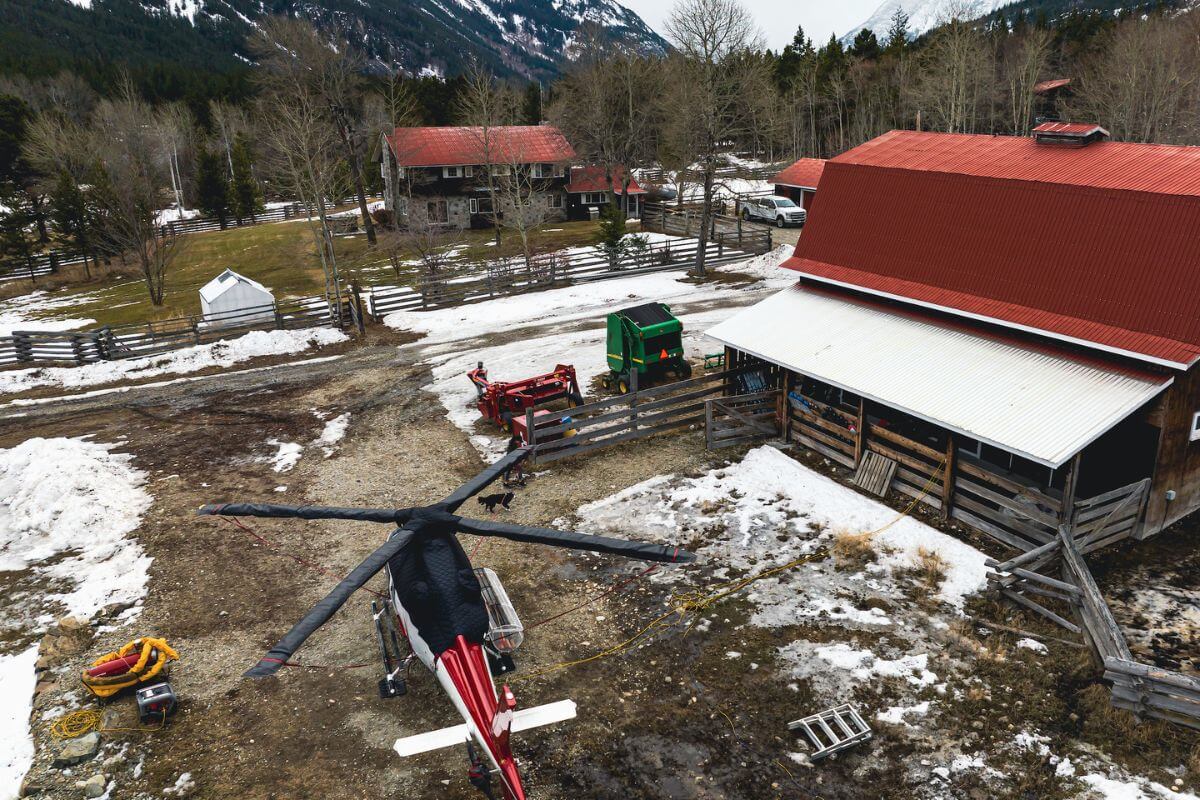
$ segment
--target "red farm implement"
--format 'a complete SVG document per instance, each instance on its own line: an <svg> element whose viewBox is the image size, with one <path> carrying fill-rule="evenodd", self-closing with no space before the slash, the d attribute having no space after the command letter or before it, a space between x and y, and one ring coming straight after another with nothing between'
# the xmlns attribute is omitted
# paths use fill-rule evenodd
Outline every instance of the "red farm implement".
<svg viewBox="0 0 1200 800"><path fill-rule="evenodd" d="M514 420L524 417L527 410L565 399L573 406L583 405L583 398L579 388L574 367L569 365L559 365L550 373L514 382L489 381L487 372L481 361L476 368L468 373L468 377L475 386L478 394L477 406L481 414L487 419L493 420L506 430L514 430Z"/></svg>

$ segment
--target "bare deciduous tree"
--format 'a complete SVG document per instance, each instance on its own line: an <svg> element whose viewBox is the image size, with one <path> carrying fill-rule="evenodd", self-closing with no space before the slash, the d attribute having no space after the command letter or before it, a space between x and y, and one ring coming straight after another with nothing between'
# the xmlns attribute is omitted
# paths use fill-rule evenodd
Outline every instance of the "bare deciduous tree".
<svg viewBox="0 0 1200 800"><path fill-rule="evenodd" d="M699 237L694 270L699 275L705 274L705 251L713 219L714 184L721 154L731 141L745 133L750 125L744 96L766 77L745 55L750 51L761 49L761 41L750 14L735 0L682 0L673 9L666 23L666 33L677 50L666 60L666 84L662 95L664 149L675 154L687 154L697 159L702 186L702 204Z"/></svg>
<svg viewBox="0 0 1200 800"><path fill-rule="evenodd" d="M181 246L172 230L158 223L158 211L163 205L164 189L170 182L168 161L162 135L163 122L138 95L127 79L117 96L100 102L96 109L88 139L88 151L95 156L92 196L106 217L102 234L115 249L123 253L134 253L153 305L163 305L167 273Z"/></svg>

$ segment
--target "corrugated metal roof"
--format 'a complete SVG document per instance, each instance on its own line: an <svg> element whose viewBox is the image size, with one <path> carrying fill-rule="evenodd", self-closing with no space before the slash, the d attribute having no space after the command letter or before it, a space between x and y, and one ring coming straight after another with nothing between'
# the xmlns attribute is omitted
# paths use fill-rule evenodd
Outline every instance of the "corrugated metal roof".
<svg viewBox="0 0 1200 800"><path fill-rule="evenodd" d="M817 189L826 162L824 159L810 158L801 158L780 172L771 182L776 184L808 189Z"/></svg>
<svg viewBox="0 0 1200 800"><path fill-rule="evenodd" d="M1034 94L1045 94L1068 86L1073 82L1073 78L1062 78L1043 81L1036 84L1033 88Z"/></svg>
<svg viewBox="0 0 1200 800"><path fill-rule="evenodd" d="M582 167L573 167L570 171L570 182L566 189L567 193L608 192L608 183L605 177L605 169L601 166L586 166ZM612 169L613 187L616 194L622 194L625 176L625 171L623 167L616 167ZM647 193L636 180L631 177L629 185L629 195Z"/></svg>
<svg viewBox="0 0 1200 800"><path fill-rule="evenodd" d="M409 167L454 166L513 163L525 164L567 162L576 159L575 151L558 128L548 125L534 126L499 126L488 128L485 136L484 129L477 127L420 127L398 128L387 139L400 166Z"/></svg>
<svg viewBox="0 0 1200 800"><path fill-rule="evenodd" d="M892 133L828 162L809 222L787 266L815 279L852 284L865 290L1098 347L1159 363L1188 367L1200 355L1200 279L1200 149L1100 142L1081 148L1047 147L1022 138Z"/></svg>
<svg viewBox="0 0 1200 800"><path fill-rule="evenodd" d="M1033 128L1034 133L1043 133L1066 134L1084 136L1100 133L1107 137L1109 132L1101 126L1091 123L1048 121L1040 124Z"/></svg>
<svg viewBox="0 0 1200 800"><path fill-rule="evenodd" d="M1032 138L1023 137L892 131L831 159L830 164L853 164L928 172L939 172L1045 183L1200 197L1200 147L1100 141L1080 149L1040 147Z"/></svg>
<svg viewBox="0 0 1200 800"><path fill-rule="evenodd" d="M927 315L909 312L797 283L706 332L727 345L1051 467L1060 466L1117 423L1144 405L1172 383L1171 376L1136 372L1102 360L1084 358L1056 348L1034 346L1016 339L989 335Z"/></svg>

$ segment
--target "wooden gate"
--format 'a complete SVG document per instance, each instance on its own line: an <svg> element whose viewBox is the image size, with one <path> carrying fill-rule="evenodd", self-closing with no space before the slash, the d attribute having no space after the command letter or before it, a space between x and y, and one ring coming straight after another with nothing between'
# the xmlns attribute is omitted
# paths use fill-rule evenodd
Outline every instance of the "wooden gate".
<svg viewBox="0 0 1200 800"><path fill-rule="evenodd" d="M782 394L780 390L709 399L705 404L706 446L709 450L751 442L759 439L779 436L781 431L781 414Z"/></svg>

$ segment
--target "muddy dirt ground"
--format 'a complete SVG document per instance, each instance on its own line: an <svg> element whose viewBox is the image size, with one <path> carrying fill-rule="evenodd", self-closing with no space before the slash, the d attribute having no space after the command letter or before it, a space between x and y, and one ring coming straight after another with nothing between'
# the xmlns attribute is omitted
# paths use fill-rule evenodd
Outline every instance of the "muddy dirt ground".
<svg viewBox="0 0 1200 800"><path fill-rule="evenodd" d="M308 370L288 370L125 394L93 403L32 408L0 422L0 448L33 436L92 436L133 454L155 500L136 536L154 560L145 608L135 623L100 631L85 648L60 660L37 698L33 723L39 749L25 792L52 799L83 797L77 782L103 770L115 783L111 800L189 795L204 798L473 798L460 752L440 751L401 761L390 748L395 738L455 723L453 711L428 674L414 668L407 697L382 701L375 692L380 670L366 591L354 599L296 655L308 668L285 669L278 678L249 682L240 674L336 582L311 564L344 575L382 541L388 529L367 524L252 520L249 525L270 547L226 522L193 514L201 503L237 500L399 507L432 502L481 468L480 457L423 386L429 373L385 341ZM579 706L578 720L520 734L515 745L534 799L669 798L1033 798L1078 796L1078 787L1066 788L1043 752L1009 752L1014 733L1037 728L1057 751L1100 751L1124 768L1180 789L1199 789L1197 737L1158 724L1137 727L1096 700L1097 672L1081 648L1048 640L1045 655L1014 647L1017 635L967 619L942 633L941 677L960 690L917 733L879 724L874 740L816 768L788 756L806 748L787 731L786 722L817 710L821 700L809 684L782 676L776 668L778 646L795 639L823 642L836 635L820 623L767 630L746 625L747 601L737 596L717 608L705 630L666 629L644 648L532 677L561 662L583 659L626 639L669 607L671 587L644 580L571 614L530 630L511 683L522 707L571 697ZM183 707L163 731L151 733L106 732L101 756L68 772L50 766L58 745L47 729L55 709L85 705L74 677L87 658L139 635L165 635L183 655L172 676ZM698 474L738 454L704 452L702 433L694 430L557 463L520 492L509 518L545 526L590 502L660 473ZM572 608L642 568L607 556L584 556L503 541L463 538L477 565L496 568L528 626ZM323 426L315 412L352 415L348 434L329 458L309 447L294 470L280 474L270 469L268 438L310 443ZM1058 632L1011 609L980 598L967 608L977 619L1056 637ZM996 775L967 770L937 781L931 774L941 753L985 751ZM1194 530L1172 532L1142 558L1169 564L1198 541ZM1136 588L1137 572L1114 567L1106 576L1115 594ZM846 696L874 709L885 698L871 686L847 687ZM135 725L130 698L107 704L122 725ZM694 568L693 585L709 583L710 565ZM1178 579L1192 592L1200 582L1193 568ZM190 788L168 793L183 773L191 773Z"/></svg>

